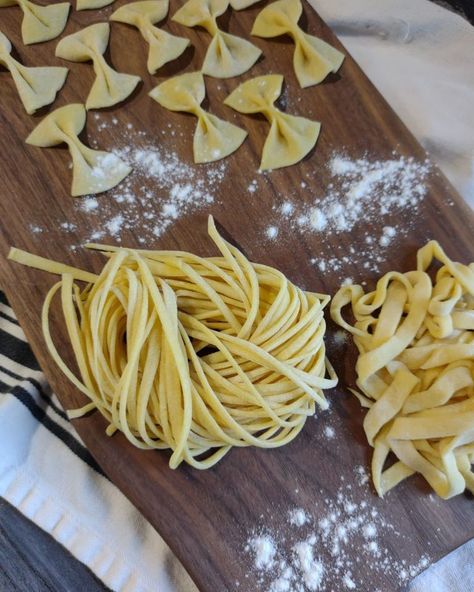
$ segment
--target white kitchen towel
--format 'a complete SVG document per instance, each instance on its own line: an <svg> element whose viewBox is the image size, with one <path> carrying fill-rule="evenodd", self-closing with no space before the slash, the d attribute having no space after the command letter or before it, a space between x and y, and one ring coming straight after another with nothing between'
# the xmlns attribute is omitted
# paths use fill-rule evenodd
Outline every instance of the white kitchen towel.
<svg viewBox="0 0 474 592"><path fill-rule="evenodd" d="M474 28L462 17L426 0L309 0L315 9L331 27L382 94L469 204L474 207Z"/></svg>
<svg viewBox="0 0 474 592"><path fill-rule="evenodd" d="M96 573L111 589L122 592L195 592L196 588L159 536L101 472L67 421L59 403L49 390L7 302L0 297L0 494L53 536ZM335 30L349 50L413 132L425 146L469 203L474 204L474 29L460 17L424 0L312 0L313 5ZM474 589L474 542L471 542L422 574L412 583L411 592L466 592Z"/></svg>

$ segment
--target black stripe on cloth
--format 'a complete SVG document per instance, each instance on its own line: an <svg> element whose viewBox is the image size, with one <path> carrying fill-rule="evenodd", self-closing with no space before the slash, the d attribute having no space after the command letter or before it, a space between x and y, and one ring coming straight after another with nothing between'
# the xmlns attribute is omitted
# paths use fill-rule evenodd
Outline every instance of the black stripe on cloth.
<svg viewBox="0 0 474 592"><path fill-rule="evenodd" d="M28 344L10 333L3 328L0 327L0 353L22 365L33 370L39 371L40 368Z"/></svg>
<svg viewBox="0 0 474 592"><path fill-rule="evenodd" d="M56 412L56 414L63 418L64 420L69 421L66 413L61 409L52 401L51 396L46 393L42 385L38 381L33 378L29 376L23 376L16 373L10 369L4 366L0 366L0 370L6 374L19 381L27 381L31 383L35 388L38 392L42 399L47 402L52 409Z"/></svg>
<svg viewBox="0 0 474 592"><path fill-rule="evenodd" d="M22 403L41 424L57 437L78 457L82 460L91 468L100 474L105 477L105 475L100 467L90 454L85 447L80 444L74 437L47 415L46 410L40 407L26 390L18 385L10 389L9 393Z"/></svg>
<svg viewBox="0 0 474 592"><path fill-rule="evenodd" d="M47 415L46 409L42 408L21 385L17 385L13 388L0 380L0 392L8 393L17 398L42 425L62 441L66 446L89 466L100 474L105 476L102 470L84 446L74 437ZM28 369L40 371L40 368L34 356L28 343L16 337L3 328L0 328L0 352L6 357ZM33 378L21 376L9 369L2 366L2 371L16 379L29 381L38 392L40 396L54 412L67 421L69 421L66 414L52 401L50 396L45 392L41 384ZM0 302L9 305L5 296L0 290Z"/></svg>
<svg viewBox="0 0 474 592"><path fill-rule="evenodd" d="M69 421L66 413L54 403L50 395L45 391L43 387L39 382L34 379L30 377L26 379L33 384L33 385L39 393L42 399L46 401L51 408L56 412L56 414L63 418L64 420Z"/></svg>
<svg viewBox="0 0 474 592"><path fill-rule="evenodd" d="M3 318L17 325L19 324L16 318L2 311L0 311L0 318Z"/></svg>

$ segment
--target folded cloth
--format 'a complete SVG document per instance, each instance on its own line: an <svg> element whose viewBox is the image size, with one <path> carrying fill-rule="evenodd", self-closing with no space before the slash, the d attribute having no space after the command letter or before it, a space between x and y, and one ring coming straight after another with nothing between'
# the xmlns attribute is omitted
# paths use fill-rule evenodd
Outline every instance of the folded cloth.
<svg viewBox="0 0 474 592"><path fill-rule="evenodd" d="M474 208L474 29L463 17L425 0L314 0L308 0L338 36L371 80L464 198Z"/></svg>
<svg viewBox="0 0 474 592"><path fill-rule="evenodd" d="M28 517L54 537L90 568L110 589L122 592L196 592L196 588L162 539L102 473L69 423L56 397L49 389L10 307L0 294L0 466L0 494ZM312 0L312 4L329 23L383 94L437 161L468 202L474 206L474 60L474 28L457 16L424 0ZM474 589L474 542L470 542L413 580L410 592L432 591L466 592Z"/></svg>

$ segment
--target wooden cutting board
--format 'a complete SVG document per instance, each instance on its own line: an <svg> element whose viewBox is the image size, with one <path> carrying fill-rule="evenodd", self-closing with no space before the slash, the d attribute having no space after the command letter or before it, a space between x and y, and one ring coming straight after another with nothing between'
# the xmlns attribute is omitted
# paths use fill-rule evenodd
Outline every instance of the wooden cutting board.
<svg viewBox="0 0 474 592"><path fill-rule="evenodd" d="M289 40L251 40L263 50L265 58L239 80L207 80L209 110L249 130L249 139L228 161L213 204L181 218L158 239L147 241L146 248L185 249L207 256L216 253L206 234L206 217L209 212L250 258L277 267L305 289L334 293L343 277L372 282L378 275L363 267L363 257L354 257L337 271L328 266L324 273L309 261L330 247L339 254L353 246L357 254L366 249L364 233L378 230L374 224L359 224L352 233L332 236L283 228L276 242L265 241L265 230L275 216L273 208L288 197L301 204L312 202L315 193L323 196L331 177L326 164L332 153L344 151L353 158L368 154L380 159L390 158L393 151L423 161L427 155L349 55L340 71L315 88L300 90L291 69L292 45ZM244 552L245 539L265 515L272 515L273 525L284 524L286 510L297 505L311 510L317 517L322 498L332 500L343 483L355 483L354 466L368 466L370 455L361 427L363 414L357 401L347 394L346 384L353 384L354 353L350 345L334 348L329 324L329 352L340 376L340 386L329 394L332 409L308 421L303 433L289 446L272 452L252 449L234 450L214 469L201 472L183 466L174 472L167 467L168 453L135 450L119 433L110 439L104 434L105 422L97 412L73 424L104 471L147 518L176 553L202 592L266 590L251 570L251 559ZM53 277L5 261L10 245L97 272L104 262L99 254L70 249L90 235L90 219L70 196L69 156L63 148L43 150L25 145L24 139L46 111L33 118L24 113L8 74L0 71L0 255L0 286L5 290L45 373L66 409L77 407L84 400L55 367L46 351L40 328L40 307ZM136 30L113 22L109 58L118 70L141 75L144 83L126 104L101 112L99 121L90 113L85 137L106 149L122 145L127 124L143 131L165 150L175 151L183 162L192 163L191 140L195 118L167 112L146 96L148 92L163 76L198 68L210 37L205 32L182 28L168 19L164 27L175 34L189 36L195 48L154 78L145 69L146 46ZM426 552L433 562L474 535L473 499L464 494L449 501L433 501L424 482L416 477L406 481L381 502L366 484L364 491L354 486L354 497L368 497L380 514L404 537L386 531L378 542L394 560L413 562ZM264 175L257 174L260 153L268 125L262 118L234 114L220 102L242 80L268 71L285 74L287 110L322 121L324 127L316 149L302 164ZM398 218L384 217L383 225L407 223L404 232L384 254L379 273L392 269L407 270L413 267L415 251L429 238L439 239L451 257L463 262L473 261L473 214L437 169L427 180L428 194L413 217L404 210ZM55 41L29 47L21 45L19 8L0 9L0 29L10 38L25 65L60 64L54 57ZM85 100L94 75L89 64L60 63L71 68L66 85L54 106ZM365 561L353 563L352 576L364 589L397 590L402 584ZM261 4L239 13L228 11L220 21L224 29L247 38ZM305 5L304 28L341 48L340 43L310 7ZM66 34L109 17L110 9L71 14ZM139 246L140 223L122 233L122 245ZM63 328L57 322L53 330L62 353L69 352ZM105 204L118 215L123 205L112 202L107 194L99 197L99 207ZM322 431L328 421L336 429L336 439L325 438ZM323 589L343 589L328 576ZM207 168L194 167L197 179ZM71 223L70 232L65 232L61 220ZM249 195L248 186L255 183L258 191ZM162 131L167 129L181 130L174 135ZM171 13L180 3L171 0ZM31 232L34 225L44 230L40 233ZM156 198L156 213L162 206ZM117 243L113 236L103 241ZM311 191L300 185L309 182Z"/></svg>

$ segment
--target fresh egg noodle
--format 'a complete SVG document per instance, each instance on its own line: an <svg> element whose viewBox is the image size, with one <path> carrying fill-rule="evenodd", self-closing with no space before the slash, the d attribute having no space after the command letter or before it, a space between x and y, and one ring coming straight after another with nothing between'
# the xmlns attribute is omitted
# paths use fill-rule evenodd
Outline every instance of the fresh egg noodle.
<svg viewBox="0 0 474 592"><path fill-rule="evenodd" d="M363 406L369 409L363 422L369 444L373 446L372 475L375 488L381 496L413 473L420 473L439 496L449 499L467 489L474 493L474 474L471 467L474 460L474 262L467 266L451 261L436 241L431 241L418 251L416 271L405 273L391 272L379 279L375 290L366 294L359 284L340 287L331 304L331 316L335 322L352 333L359 354L356 366L358 391L353 391ZM350 304L355 321L352 326L342 318L342 309ZM441 264L432 281L428 270L435 260ZM394 453L398 462L384 470L390 452Z"/></svg>
<svg viewBox="0 0 474 592"><path fill-rule="evenodd" d="M251 262L236 248L222 239L210 217L209 234L221 253L219 257L203 258L186 252L150 251L92 245L88 247L101 250L108 260L100 274L96 275L12 249L10 259L60 275L62 279L52 287L43 303L42 324L47 347L58 366L90 402L80 409L68 412L71 418L77 418L96 408L108 421L107 435L119 429L134 446L146 449L172 449L170 467L175 468L183 461L201 470L216 464L233 446L279 447L288 443L302 430L307 417L314 414L316 402L323 409L328 406L322 390L336 386L337 378L325 355L323 310L330 296L306 292L298 288L276 269ZM79 372L77 377L61 358L50 333L49 315L53 297L60 294L64 320ZM76 280L88 282L82 290Z"/></svg>

